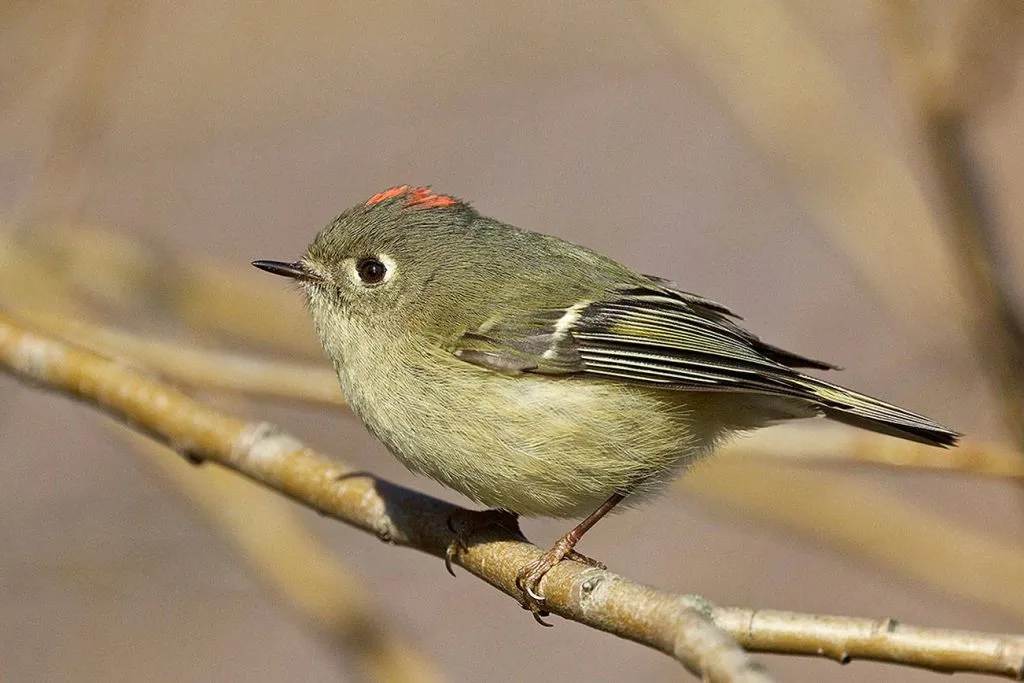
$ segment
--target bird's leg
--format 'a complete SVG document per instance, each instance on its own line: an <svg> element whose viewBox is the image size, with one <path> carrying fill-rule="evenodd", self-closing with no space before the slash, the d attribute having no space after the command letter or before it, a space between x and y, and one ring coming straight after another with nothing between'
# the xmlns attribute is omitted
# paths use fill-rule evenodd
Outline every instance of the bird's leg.
<svg viewBox="0 0 1024 683"><path fill-rule="evenodd" d="M626 494L615 492L600 506L558 541L538 559L525 566L519 573L516 580L516 585L523 593L524 606L532 611L538 622L544 625L550 625L539 618L547 613L541 607L545 599L540 590L540 583L549 571L564 559L577 560L593 566L604 568L604 565L575 551L575 546L587 531L624 499Z"/></svg>
<svg viewBox="0 0 1024 683"><path fill-rule="evenodd" d="M446 549L445 560L445 566L448 572L454 576L453 562L459 554L468 548L468 540L473 536L483 530L496 527L513 533L525 539L519 527L517 514L501 509L494 509L479 511L466 510L459 508L450 515L446 521L446 525L455 536Z"/></svg>

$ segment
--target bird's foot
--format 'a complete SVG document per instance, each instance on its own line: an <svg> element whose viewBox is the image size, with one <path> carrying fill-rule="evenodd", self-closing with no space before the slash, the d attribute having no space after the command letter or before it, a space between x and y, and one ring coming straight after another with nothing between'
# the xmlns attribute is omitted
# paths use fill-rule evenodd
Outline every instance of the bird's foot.
<svg viewBox="0 0 1024 683"><path fill-rule="evenodd" d="M460 508L453 512L446 521L446 525L454 535L446 550L445 557L445 568L454 577L453 564L461 553L467 550L469 546L469 539L487 529L508 531L524 538L519 527L518 515L505 510L495 509L479 511L464 510Z"/></svg>
<svg viewBox="0 0 1024 683"><path fill-rule="evenodd" d="M574 550L575 540L568 535L558 540L552 547L536 560L526 565L518 574L516 580L516 585L522 593L522 601L524 609L529 609L537 622L544 626L553 626L542 618L550 614L544 609L545 597L541 590L540 585L547 573L563 560L570 560L580 562L595 567L606 569L604 564Z"/></svg>

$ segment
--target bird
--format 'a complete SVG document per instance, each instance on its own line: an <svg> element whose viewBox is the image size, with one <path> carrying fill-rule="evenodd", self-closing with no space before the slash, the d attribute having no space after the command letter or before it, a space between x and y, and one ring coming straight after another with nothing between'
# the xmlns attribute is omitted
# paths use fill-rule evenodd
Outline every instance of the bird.
<svg viewBox="0 0 1024 683"><path fill-rule="evenodd" d="M929 418L805 373L839 368L767 343L741 325L741 319L724 305L680 289L669 280L641 273L583 246L481 215L469 203L425 186L399 185L348 208L320 231L297 261L256 260L253 266L296 281L304 294L316 333L336 372L347 403L372 434L408 469L426 476L511 519L536 516L582 520L517 575L524 606L543 616L543 580L546 573L565 558L600 564L574 550L581 537L609 512L647 501L730 436L786 421L818 416L890 436L939 447L955 446L960 435Z"/></svg>

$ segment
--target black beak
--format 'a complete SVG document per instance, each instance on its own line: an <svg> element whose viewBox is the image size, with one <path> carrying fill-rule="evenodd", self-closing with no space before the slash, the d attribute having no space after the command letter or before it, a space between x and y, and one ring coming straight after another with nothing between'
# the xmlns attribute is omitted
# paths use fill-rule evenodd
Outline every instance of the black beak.
<svg viewBox="0 0 1024 683"><path fill-rule="evenodd" d="M313 282L319 282L323 279L314 273L310 272L301 262L290 263L270 260L257 260L250 263L255 267L273 274L302 281Z"/></svg>

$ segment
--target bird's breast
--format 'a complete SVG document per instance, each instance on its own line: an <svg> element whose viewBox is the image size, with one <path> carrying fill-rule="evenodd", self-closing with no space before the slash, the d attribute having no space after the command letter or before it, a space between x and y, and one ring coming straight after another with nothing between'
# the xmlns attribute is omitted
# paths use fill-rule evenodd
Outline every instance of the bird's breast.
<svg viewBox="0 0 1024 683"><path fill-rule="evenodd" d="M426 475L487 506L506 509L524 515L577 517L587 514L615 491L633 491L639 496L653 492L675 476L680 468L707 450L715 436L694 427L693 408L679 391L669 395L619 383L527 374L507 377L463 362L442 349L423 345L411 349L379 347L367 358L368 349L352 349L337 368L347 400L367 427L409 468Z"/></svg>

